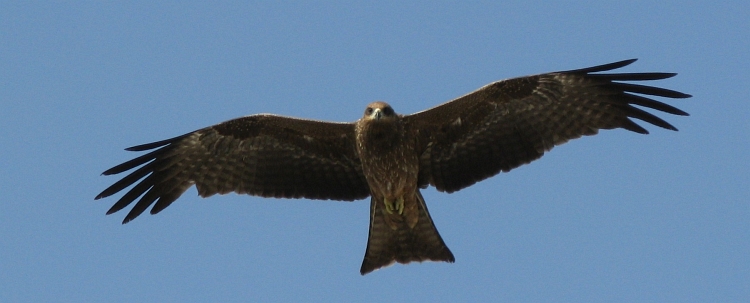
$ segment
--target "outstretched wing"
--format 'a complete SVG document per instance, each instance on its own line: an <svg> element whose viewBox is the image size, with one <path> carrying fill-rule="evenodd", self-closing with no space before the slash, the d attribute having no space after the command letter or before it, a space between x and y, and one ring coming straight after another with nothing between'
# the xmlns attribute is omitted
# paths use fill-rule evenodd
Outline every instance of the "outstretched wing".
<svg viewBox="0 0 750 303"><path fill-rule="evenodd" d="M501 172L505 172L539 158L555 146L585 135L594 135L601 129L621 128L644 134L649 133L629 118L635 118L671 130L678 130L663 120L633 105L641 106L676 115L689 115L679 109L643 96L647 95L671 98L689 98L687 94L655 87L617 82L655 80L673 77L675 73L596 73L623 67L636 61L633 59L589 68L516 78L495 82L467 95L428 110L404 117L411 130L417 133L421 149L419 184L423 187L431 184L441 191L451 192L459 190Z"/></svg>
<svg viewBox="0 0 750 303"><path fill-rule="evenodd" d="M254 115L228 121L167 140L132 147L125 150L136 151L155 150L105 171L104 175L116 174L140 167L100 193L95 199L107 197L135 184L106 214L111 214L124 208L140 197L122 223L128 223L152 205L151 214L156 214L168 206L194 184L202 197L233 192L267 197L353 200L365 198L370 194L354 144L354 123L331 123L268 115Z"/></svg>

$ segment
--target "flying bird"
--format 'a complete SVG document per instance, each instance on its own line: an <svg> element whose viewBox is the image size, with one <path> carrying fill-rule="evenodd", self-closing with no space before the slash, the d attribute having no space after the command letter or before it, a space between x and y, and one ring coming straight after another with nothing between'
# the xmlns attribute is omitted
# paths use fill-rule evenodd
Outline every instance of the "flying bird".
<svg viewBox="0 0 750 303"><path fill-rule="evenodd" d="M370 223L366 251L360 271L362 275L391 264L426 260L454 262L455 258L437 231L420 190L432 185L440 192L455 192L501 172L506 172L537 159L555 146L585 135L594 135L601 129L621 128L643 134L649 132L630 119L634 118L670 130L677 130L674 126L641 108L648 108L670 114L688 116L686 112L648 97L687 98L691 95L668 89L622 82L657 80L673 77L675 73L601 73L632 64L633 59L588 68L542 74L497 81L447 103L410 115L398 115L388 103L378 101L368 104L360 120L348 123L317 121L266 114L258 114L234 119L166 140L130 147L127 151L151 151L107 170L102 175L112 175L134 170L97 195L95 199L108 197L133 185L106 213L111 215L136 202L124 219L123 224L136 218L151 206L150 214L160 213L194 184L202 197L233 192L264 197L322 199L352 201L370 197Z"/></svg>

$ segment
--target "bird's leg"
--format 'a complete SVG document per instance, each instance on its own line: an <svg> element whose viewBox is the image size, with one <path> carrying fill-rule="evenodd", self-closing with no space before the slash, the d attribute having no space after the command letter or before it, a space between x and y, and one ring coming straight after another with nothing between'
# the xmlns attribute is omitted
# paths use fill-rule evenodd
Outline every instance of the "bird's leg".
<svg viewBox="0 0 750 303"><path fill-rule="evenodd" d="M384 201L385 209L388 214L392 214L393 212L393 204L392 202L387 199L389 198L384 198Z"/></svg>
<svg viewBox="0 0 750 303"><path fill-rule="evenodd" d="M403 213L404 207L404 197L400 197L395 200L396 201L391 201L386 198L384 198L385 209L388 214L393 214L394 210L395 211L400 215L404 214Z"/></svg>
<svg viewBox="0 0 750 303"><path fill-rule="evenodd" d="M398 212L399 215L402 215L404 210L404 199L402 195L401 197L397 198L395 207Z"/></svg>

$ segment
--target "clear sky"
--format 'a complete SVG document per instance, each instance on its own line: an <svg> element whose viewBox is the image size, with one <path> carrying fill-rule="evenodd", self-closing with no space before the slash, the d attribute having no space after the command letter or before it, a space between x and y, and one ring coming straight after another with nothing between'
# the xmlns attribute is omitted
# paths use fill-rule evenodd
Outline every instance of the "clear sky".
<svg viewBox="0 0 750 303"><path fill-rule="evenodd" d="M87 2L1 1L0 10L0 302L389 302L410 301L441 302L750 302L750 2L744 1L495 1L382 3L304 2L286 4L170 1ZM99 176L106 169L138 155L122 148L168 138L243 115L268 113L335 121L357 120L368 102L385 99L400 113L408 114L448 101L496 80L544 72L579 68L631 58L641 59L623 70L679 72L678 76L654 84L694 95L691 99L666 101L692 114L688 117L659 114L681 131L673 132L642 123L652 134L640 135L622 130L606 131L555 148L540 160L450 195L428 189L423 193L440 234L456 256L456 263L398 264L361 277L359 273L367 239L369 200L350 202L266 199L232 194L201 199L193 187L162 213L121 225L125 212L104 216L116 197L93 201L94 196L119 178Z"/></svg>

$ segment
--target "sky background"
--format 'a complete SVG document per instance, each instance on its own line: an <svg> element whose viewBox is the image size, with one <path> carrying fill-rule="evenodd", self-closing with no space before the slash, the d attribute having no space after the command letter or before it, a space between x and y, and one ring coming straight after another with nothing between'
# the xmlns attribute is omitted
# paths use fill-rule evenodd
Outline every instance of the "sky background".
<svg viewBox="0 0 750 303"><path fill-rule="evenodd" d="M431 302L749 302L750 292L750 1L581 1L389 2L301 2L273 4L269 2L107 1L1 1L0 8L0 302L314 302L426 301ZM143 215L127 225L120 224L127 211L104 216L120 195L96 201L92 198L119 178L99 176L103 170L139 155L123 148L168 138L240 116L264 113L346 122L357 120L368 102L385 99L400 113L409 114L448 101L496 80L539 73L586 67L631 58L641 59L623 70L679 72L679 76L652 84L693 94L694 98L666 101L692 114L688 117L658 114L681 131L673 132L640 122L652 133L644 136L622 130L607 131L559 146L537 161L450 195L430 189L423 192L436 226L456 257L456 263L398 264L361 277L359 271L368 235L369 200L350 202L266 199L232 194L201 199L193 188L157 216Z"/></svg>

